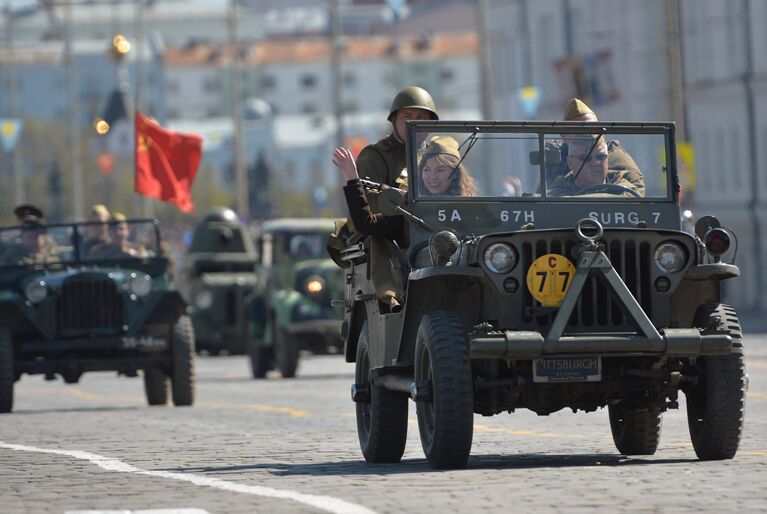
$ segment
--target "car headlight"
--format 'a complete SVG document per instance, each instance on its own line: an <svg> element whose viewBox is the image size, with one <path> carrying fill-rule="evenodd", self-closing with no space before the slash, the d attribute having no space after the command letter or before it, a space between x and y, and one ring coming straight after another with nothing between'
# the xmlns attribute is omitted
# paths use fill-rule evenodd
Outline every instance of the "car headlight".
<svg viewBox="0 0 767 514"><path fill-rule="evenodd" d="M209 291L205 290L198 293L195 299L195 304L198 309L203 310L207 310L212 306L213 302L213 294Z"/></svg>
<svg viewBox="0 0 767 514"><path fill-rule="evenodd" d="M129 286L132 293L139 297L143 297L150 293L152 286L152 280L149 275L141 273L131 273L129 282Z"/></svg>
<svg viewBox="0 0 767 514"><path fill-rule="evenodd" d="M314 295L321 293L325 289L326 285L325 280L321 277L316 275L308 277L305 283L305 289L309 294Z"/></svg>
<svg viewBox="0 0 767 514"><path fill-rule="evenodd" d="M662 243L657 246L654 254L654 258L657 265L664 273L675 273L681 270L686 265L686 253L683 247L679 243L668 241Z"/></svg>
<svg viewBox="0 0 767 514"><path fill-rule="evenodd" d="M516 265L518 260L517 252L511 245L504 243L495 243L488 246L484 253L484 264L492 271L499 274L509 273Z"/></svg>
<svg viewBox="0 0 767 514"><path fill-rule="evenodd" d="M47 285L45 281L40 279L36 279L28 283L25 288L25 295L28 300L32 303L40 303L46 298L48 294L48 290Z"/></svg>

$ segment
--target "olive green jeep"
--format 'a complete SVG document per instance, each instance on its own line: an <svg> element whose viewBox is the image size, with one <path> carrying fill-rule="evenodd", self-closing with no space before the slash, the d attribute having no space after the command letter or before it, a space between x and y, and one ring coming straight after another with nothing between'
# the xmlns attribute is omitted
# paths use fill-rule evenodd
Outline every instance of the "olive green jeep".
<svg viewBox="0 0 767 514"><path fill-rule="evenodd" d="M231 209L217 208L206 215L195 229L187 255L180 285L180 289L190 305L188 310L194 326L197 352L205 351L212 355L217 355L223 350L230 354L244 354L248 349L250 312L246 299L253 291L256 283L255 269L257 256L250 232Z"/></svg>
<svg viewBox="0 0 767 514"><path fill-rule="evenodd" d="M284 218L267 221L261 225L257 239L259 258L256 290L248 301L252 309L254 335L249 349L253 378L264 378L270 369L278 369L285 378L295 377L299 362L299 350L308 350L315 354L340 352L342 346L340 338L341 310L331 307L331 299L342 298L342 272L327 255L325 247L328 237L334 229L333 219Z"/></svg>
<svg viewBox="0 0 767 514"><path fill-rule="evenodd" d="M685 393L688 424L694 450L700 459L730 459L737 453L743 425L746 378L743 353L743 337L735 309L722 303L722 281L740 275L733 263L732 233L711 216L699 219L694 235L681 230L673 123L538 123L409 121L407 130L409 183L406 207L401 194L392 188L379 194L378 203L386 215L404 215L409 244L404 253L406 286L399 312L390 312L377 300L370 279L368 249L360 243L341 252L351 267L346 276L345 315L342 331L346 361L356 363L352 397L356 405L358 435L364 458L371 462L398 462L403 455L408 425L408 398L415 401L421 442L427 461L434 467L463 467L471 454L474 414L488 416L524 408L544 416L564 408L589 412L607 406L613 441L623 455L653 455L659 443L663 412L679 407L679 390ZM437 137L454 139L461 161L443 161L442 168L428 163L429 145ZM446 184L451 180L464 180L461 190L472 195L455 196Z"/></svg>
<svg viewBox="0 0 767 514"><path fill-rule="evenodd" d="M168 399L168 378L171 383L172 400L175 405L192 405L194 397L194 333L183 299L174 289L167 273L168 260L162 251L159 224L156 220L129 220L118 223L70 223L43 225L36 222L14 227L0 228L0 412L12 411L14 384L25 374L41 374L51 381L59 374L67 384L77 383L84 372L115 371L120 375L134 377L142 370L149 405L165 405Z"/></svg>

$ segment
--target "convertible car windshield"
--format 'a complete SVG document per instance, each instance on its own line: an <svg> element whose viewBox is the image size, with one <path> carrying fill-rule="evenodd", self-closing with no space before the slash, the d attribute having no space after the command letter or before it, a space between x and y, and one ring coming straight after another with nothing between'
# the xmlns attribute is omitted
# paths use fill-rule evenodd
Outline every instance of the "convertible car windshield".
<svg viewBox="0 0 767 514"><path fill-rule="evenodd" d="M505 127L501 124L477 123L445 124L434 123L422 125L417 124L409 131L411 148L418 148L411 157L411 186L417 199L453 197L538 200L592 201L601 199L635 201L667 199L670 192L668 137L668 126L641 126L629 124L553 123L534 125L517 124Z"/></svg>

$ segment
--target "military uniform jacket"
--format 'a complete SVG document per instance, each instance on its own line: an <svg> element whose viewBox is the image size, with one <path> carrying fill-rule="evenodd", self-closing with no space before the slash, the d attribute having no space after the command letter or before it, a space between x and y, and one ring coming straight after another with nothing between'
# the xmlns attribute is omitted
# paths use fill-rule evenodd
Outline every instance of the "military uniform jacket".
<svg viewBox="0 0 767 514"><path fill-rule="evenodd" d="M405 144L397 139L394 135L390 134L377 142L363 148L356 160L358 174L360 178L387 185L397 187L396 180L406 166L406 159ZM377 193L371 192L368 197L371 210L375 213L380 212L377 203Z"/></svg>
<svg viewBox="0 0 767 514"><path fill-rule="evenodd" d="M573 178L573 173L571 170L567 175L558 177L548 191L548 196L570 196L585 188L581 186L576 185ZM631 174L631 170L617 170L609 169L605 181L606 184L614 184L622 186L635 191L644 197L644 186L640 190L634 185L630 179ZM634 196L626 192L624 196Z"/></svg>
<svg viewBox="0 0 767 514"><path fill-rule="evenodd" d="M403 216L385 216L379 213L373 214L369 206L363 187L360 183L348 184L343 188L350 216L356 228L361 234L378 236L395 241L402 247L406 246L405 225Z"/></svg>

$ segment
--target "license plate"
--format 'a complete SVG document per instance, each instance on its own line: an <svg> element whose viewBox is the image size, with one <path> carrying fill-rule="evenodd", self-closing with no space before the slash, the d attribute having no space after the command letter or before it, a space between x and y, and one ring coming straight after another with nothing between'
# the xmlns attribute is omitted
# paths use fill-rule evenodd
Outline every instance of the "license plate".
<svg viewBox="0 0 767 514"><path fill-rule="evenodd" d="M122 338L123 349L148 349L165 348L166 344L167 344L166 339L147 336L140 336L136 337L130 336L126 336Z"/></svg>
<svg viewBox="0 0 767 514"><path fill-rule="evenodd" d="M587 356L585 357L549 357L541 359L535 359L533 362L533 378L534 382L593 382L601 381L601 357L595 356Z"/></svg>

